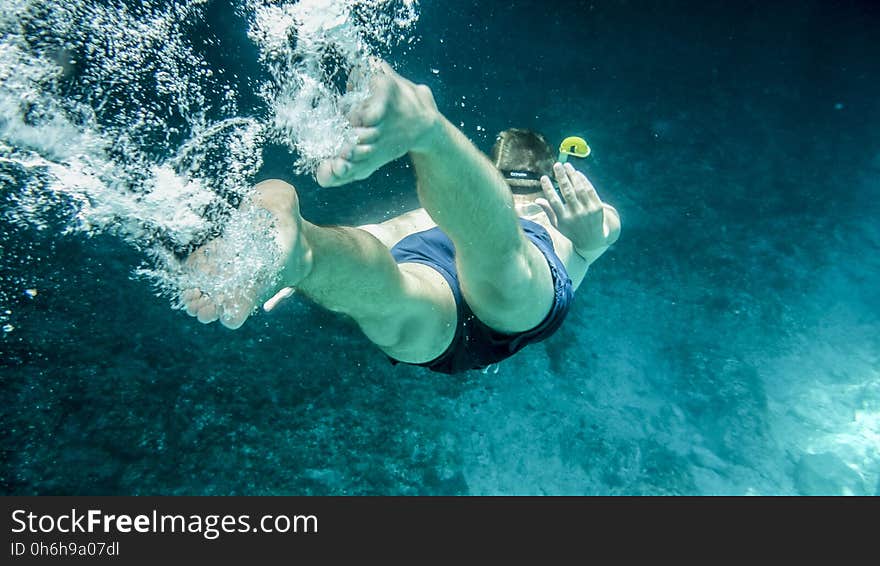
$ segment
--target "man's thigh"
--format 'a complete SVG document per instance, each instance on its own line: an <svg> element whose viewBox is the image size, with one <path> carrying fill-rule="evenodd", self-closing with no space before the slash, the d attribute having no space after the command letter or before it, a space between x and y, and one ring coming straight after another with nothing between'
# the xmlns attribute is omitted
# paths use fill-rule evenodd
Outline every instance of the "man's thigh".
<svg viewBox="0 0 880 566"><path fill-rule="evenodd" d="M413 263L403 263L399 266L405 282L403 296L398 298L401 307L394 313L381 318L357 320L359 325L366 336L388 355L402 362L415 363L424 363L439 357L453 340L457 325L457 310L453 293L444 277L430 266Z"/></svg>
<svg viewBox="0 0 880 566"><path fill-rule="evenodd" d="M546 258L533 242L524 236L525 244L521 249L508 257L490 258L476 254L458 253L456 262L463 296L474 313L480 320L495 330L506 333L516 333L530 330L540 324L550 311L554 298L554 284L551 272Z"/></svg>
<svg viewBox="0 0 880 566"><path fill-rule="evenodd" d="M370 233L390 249L401 240L409 235L436 227L436 224L422 207L402 214L379 223L359 226L359 228Z"/></svg>

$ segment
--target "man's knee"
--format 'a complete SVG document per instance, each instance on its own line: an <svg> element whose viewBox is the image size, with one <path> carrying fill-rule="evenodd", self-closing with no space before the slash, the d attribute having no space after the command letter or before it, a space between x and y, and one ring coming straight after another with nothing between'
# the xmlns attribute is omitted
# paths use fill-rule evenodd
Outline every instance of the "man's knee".
<svg viewBox="0 0 880 566"><path fill-rule="evenodd" d="M426 361L437 357L451 341L455 331L457 316L457 308L454 296L442 275L426 265L405 263L401 265L402 288L393 301L389 301L383 312L360 318L358 322L367 337L389 355L403 361Z"/></svg>
<svg viewBox="0 0 880 566"><path fill-rule="evenodd" d="M520 300L531 292L534 286L534 282L544 272L548 270L545 258L532 242L523 237L520 245L512 246L506 250L494 250L490 255L481 249L470 252L464 248L456 251L456 263L463 285L474 291L487 293L502 300Z"/></svg>
<svg viewBox="0 0 880 566"><path fill-rule="evenodd" d="M529 244L525 252L502 258L490 267L483 264L476 269L470 269L462 261L459 267L463 295L474 312L481 320L500 331L519 332L537 325L549 311L553 298L553 278L545 257L534 245Z"/></svg>

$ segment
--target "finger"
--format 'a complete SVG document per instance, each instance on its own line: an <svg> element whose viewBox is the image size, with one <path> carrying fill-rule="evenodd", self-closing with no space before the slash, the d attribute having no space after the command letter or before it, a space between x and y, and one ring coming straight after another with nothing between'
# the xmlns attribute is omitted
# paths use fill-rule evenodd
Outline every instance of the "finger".
<svg viewBox="0 0 880 566"><path fill-rule="evenodd" d="M562 214L565 209L561 199L556 191L556 189L553 185L553 183L547 175L543 175L541 178L541 188L544 192L544 197L550 205L557 216L562 216Z"/></svg>
<svg viewBox="0 0 880 566"><path fill-rule="evenodd" d="M554 166L553 170L563 198L565 201L566 205L572 206L576 200L576 194L568 174L562 164L557 162Z"/></svg>
<svg viewBox="0 0 880 566"><path fill-rule="evenodd" d="M562 216L564 210L564 206L549 177L545 175L541 177L541 184L543 193L551 208L557 217Z"/></svg>
<svg viewBox="0 0 880 566"><path fill-rule="evenodd" d="M539 198L534 201L541 207L548 217L548 218L553 226L558 228L558 220L555 212L552 208L550 204L547 200L542 198Z"/></svg>
<svg viewBox="0 0 880 566"><path fill-rule="evenodd" d="M577 193L583 203L592 208L600 207L602 203L598 195L596 190L588 178L581 172L575 170L571 164L567 163L565 166L570 176L574 181Z"/></svg>
<svg viewBox="0 0 880 566"><path fill-rule="evenodd" d="M272 297L263 304L263 308L266 313L274 309L280 302L294 294L294 289L291 287L285 287L278 292Z"/></svg>

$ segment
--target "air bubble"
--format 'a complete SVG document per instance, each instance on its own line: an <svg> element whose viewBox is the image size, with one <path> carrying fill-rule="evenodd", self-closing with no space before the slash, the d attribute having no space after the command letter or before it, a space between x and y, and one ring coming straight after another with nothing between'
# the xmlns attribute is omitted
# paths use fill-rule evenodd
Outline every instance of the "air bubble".
<svg viewBox="0 0 880 566"><path fill-rule="evenodd" d="M48 230L60 210L72 220L61 233L114 234L142 253L145 261L134 272L154 283L159 293L173 298L185 285L197 282L217 292L228 291L259 272L270 278L277 267L278 251L254 225L255 220L232 208L248 194L262 164L262 149L268 139L281 140L297 150L299 170L310 171L321 158L334 153L352 132L344 118L346 110L366 97L369 68L351 93L340 92L332 80L358 67L367 56L406 40L418 18L417 3L410 0L311 0L287 1L241 0L241 12L250 24L250 35L259 49L262 67L246 78L211 66L193 46L193 27L207 22L207 1L144 4L74 0L5 0L10 9L0 9L0 168L16 172L15 187L0 183L11 204L4 220ZM230 248L223 277L195 276L180 268L180 257L220 232ZM262 115L236 107L242 78L263 96L268 108ZM64 54L47 56L39 43L66 45ZM78 95L61 95L56 81L64 75ZM68 76L64 65L71 66L76 52L76 72ZM223 49L223 43L210 39L204 43ZM339 59L327 60L326 52L339 53ZM25 295L34 299L38 289L27 289ZM254 77L272 77L261 85Z"/></svg>

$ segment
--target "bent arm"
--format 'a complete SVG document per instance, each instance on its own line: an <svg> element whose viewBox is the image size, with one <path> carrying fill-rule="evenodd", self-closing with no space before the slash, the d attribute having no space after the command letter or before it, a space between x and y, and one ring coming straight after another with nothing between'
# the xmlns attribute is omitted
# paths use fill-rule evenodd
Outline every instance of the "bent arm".
<svg viewBox="0 0 880 566"><path fill-rule="evenodd" d="M541 180L545 198L536 201L544 211L552 225L562 237L558 248L568 254L569 260L566 264L575 287L579 285L589 267L593 263L620 237L620 216L615 208L601 201L595 189L586 177L571 166L557 163L553 168L563 199L557 193L549 178L545 176Z"/></svg>

